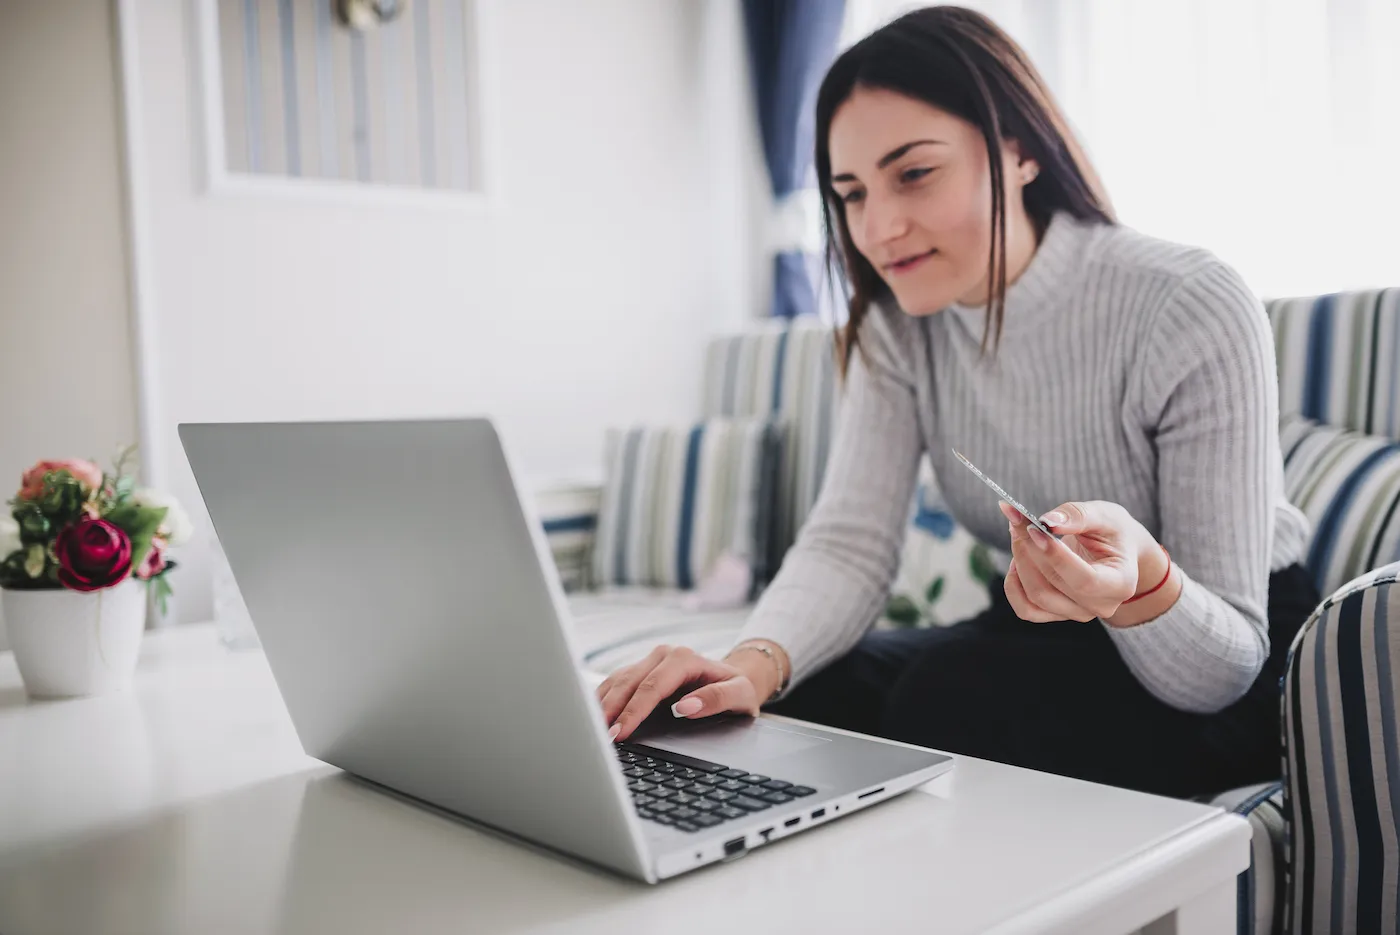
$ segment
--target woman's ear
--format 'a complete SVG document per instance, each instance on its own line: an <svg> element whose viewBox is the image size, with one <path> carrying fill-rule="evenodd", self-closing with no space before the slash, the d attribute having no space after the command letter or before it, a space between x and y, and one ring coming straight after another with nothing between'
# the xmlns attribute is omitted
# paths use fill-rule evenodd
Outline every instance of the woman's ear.
<svg viewBox="0 0 1400 935"><path fill-rule="evenodd" d="M1010 139L1005 142L1003 146L1007 178L1014 180L1019 186L1023 187L1033 182L1040 172L1040 166L1036 160L1025 155L1018 140Z"/></svg>

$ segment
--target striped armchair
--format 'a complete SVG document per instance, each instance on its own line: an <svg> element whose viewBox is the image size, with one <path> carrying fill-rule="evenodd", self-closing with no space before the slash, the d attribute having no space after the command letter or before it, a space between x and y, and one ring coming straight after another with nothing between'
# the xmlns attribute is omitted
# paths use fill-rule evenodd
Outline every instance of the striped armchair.
<svg viewBox="0 0 1400 935"><path fill-rule="evenodd" d="M1400 932L1400 736L1396 700L1400 695L1400 427L1400 289L1267 301L1278 353L1282 442L1287 494L1315 525L1306 563L1326 599L1303 628L1292 649L1280 700L1285 755L1280 782L1214 795L1215 803L1248 817L1255 831L1254 860L1240 879L1239 932ZM763 324L743 334L719 337L706 348L704 416L777 414L788 423L790 452L778 489L771 568L792 543L817 496L839 404L829 326ZM676 595L591 590L584 584L571 596L588 665L602 672L634 660L658 641L691 646L702 652L722 652L733 641L747 611L691 612ZM986 559L947 515L927 475L911 510L910 541L897 584L926 606L943 592L976 594L988 572ZM925 625L962 619L979 609L975 605L943 607L938 615L892 616L884 625ZM554 520L570 550L585 550L578 534L588 523L573 515Z"/></svg>

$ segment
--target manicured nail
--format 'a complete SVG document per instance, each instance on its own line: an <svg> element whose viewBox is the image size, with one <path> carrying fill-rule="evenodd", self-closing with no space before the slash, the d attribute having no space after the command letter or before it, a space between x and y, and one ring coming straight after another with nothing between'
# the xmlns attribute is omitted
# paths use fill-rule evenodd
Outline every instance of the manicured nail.
<svg viewBox="0 0 1400 935"><path fill-rule="evenodd" d="M675 717L687 717L697 713L703 708L703 703L699 698L689 697L676 702L672 707L672 712Z"/></svg>
<svg viewBox="0 0 1400 935"><path fill-rule="evenodd" d="M1048 526L1058 526L1067 523L1067 516L1059 511L1052 511L1045 514L1041 517L1041 521Z"/></svg>
<svg viewBox="0 0 1400 935"><path fill-rule="evenodd" d="M615 741L620 731L620 724L615 724L610 728L608 733L609 739Z"/></svg>
<svg viewBox="0 0 1400 935"><path fill-rule="evenodd" d="M1034 544L1039 548L1043 550L1047 549L1049 544L1049 538L1035 526L1028 526L1027 529L1029 535Z"/></svg>

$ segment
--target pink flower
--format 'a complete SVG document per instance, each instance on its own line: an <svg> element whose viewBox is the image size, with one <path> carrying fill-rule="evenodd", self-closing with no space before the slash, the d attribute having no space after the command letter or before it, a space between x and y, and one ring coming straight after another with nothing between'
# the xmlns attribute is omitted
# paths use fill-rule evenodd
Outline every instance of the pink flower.
<svg viewBox="0 0 1400 935"><path fill-rule="evenodd" d="M64 528L59 533L55 543L55 552L60 566L58 576L61 583L69 589L80 591L93 591L118 584L127 577L131 569L132 546L128 535L120 528L105 520L85 519Z"/></svg>
<svg viewBox="0 0 1400 935"><path fill-rule="evenodd" d="M161 536L154 536L150 548L135 574L139 579L147 580L163 572L166 566L166 553L167 544Z"/></svg>
<svg viewBox="0 0 1400 935"><path fill-rule="evenodd" d="M67 470L80 484L89 493L99 488L103 480L103 470L91 461L79 459L41 460L23 474L19 498L26 500L36 499L42 494L45 476L50 472Z"/></svg>

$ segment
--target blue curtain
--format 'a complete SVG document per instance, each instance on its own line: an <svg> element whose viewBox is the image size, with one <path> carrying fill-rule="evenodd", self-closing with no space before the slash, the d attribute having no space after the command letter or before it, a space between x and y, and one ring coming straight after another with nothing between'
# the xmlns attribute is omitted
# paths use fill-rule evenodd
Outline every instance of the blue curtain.
<svg viewBox="0 0 1400 935"><path fill-rule="evenodd" d="M816 91L836 52L846 0L742 0L754 91L765 157L775 206L802 189L813 188L813 154ZM814 270L820 265L814 257L796 248L775 253L772 313L775 317L792 318L816 311Z"/></svg>

